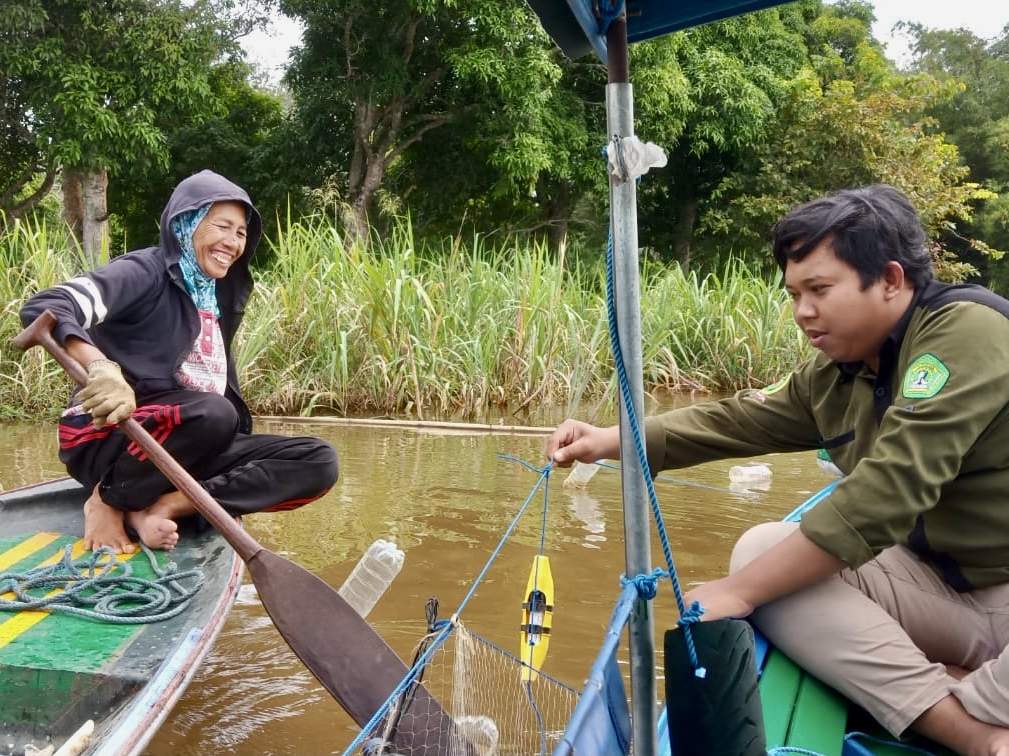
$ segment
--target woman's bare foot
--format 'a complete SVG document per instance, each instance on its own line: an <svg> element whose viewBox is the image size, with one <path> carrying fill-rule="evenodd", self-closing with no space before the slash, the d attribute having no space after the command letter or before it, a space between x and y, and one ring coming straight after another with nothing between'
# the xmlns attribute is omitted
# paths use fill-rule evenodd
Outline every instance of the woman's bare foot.
<svg viewBox="0 0 1009 756"><path fill-rule="evenodd" d="M110 506L103 501L96 486L92 493L84 504L84 516L85 520L84 535L84 544L87 549L94 550L104 546L109 548L116 553L132 553L135 548L125 531L124 522L124 513Z"/></svg>
<svg viewBox="0 0 1009 756"><path fill-rule="evenodd" d="M126 523L136 531L142 542L150 548L170 550L177 545L179 537L177 524L175 520L179 517L193 513L195 509L189 500L177 490L161 496L156 502L146 509L138 511L131 511L126 514Z"/></svg>

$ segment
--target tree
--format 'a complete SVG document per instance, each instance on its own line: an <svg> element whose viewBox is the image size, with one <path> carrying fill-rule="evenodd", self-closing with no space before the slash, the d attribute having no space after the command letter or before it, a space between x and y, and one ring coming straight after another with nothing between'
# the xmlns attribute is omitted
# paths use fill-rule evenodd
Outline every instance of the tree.
<svg viewBox="0 0 1009 756"><path fill-rule="evenodd" d="M166 111L200 114L206 107L210 91L207 78L210 63L233 45L223 26L222 6L207 0L187 5L178 0L111 0L97 4L81 0L13 0L5 5L0 64L10 95L3 108L14 121L19 145L33 144L35 152L31 175L26 167L2 196L19 197L43 169L47 178L61 167L65 212L92 263L107 241L106 189L109 170L166 164L168 148L155 122ZM28 209L23 200L16 212Z"/></svg>
<svg viewBox="0 0 1009 756"><path fill-rule="evenodd" d="M212 66L207 75L210 113L165 113L156 118L155 125L164 136L168 154L167 163L144 166L124 165L110 174L109 201L122 222L128 248L157 241L160 216L169 195L178 182L197 171L208 168L226 176L249 192L268 225L286 202L288 189L283 180L283 161L290 158L286 150L276 155L278 132L284 121L283 104L278 96L256 88L249 82L252 72L246 63L231 60Z"/></svg>
<svg viewBox="0 0 1009 756"><path fill-rule="evenodd" d="M489 129L477 137L488 160L501 172L502 182L528 190L551 160L550 144L545 136L541 115L560 73L544 36L527 5L519 0L394 0L378 4L361 0L280 0L286 13L300 17L305 25L303 45L295 51L286 79L294 97L296 117L315 162L310 179L318 185L336 178L348 207L348 225L360 237L367 233L369 214L391 168L423 140L436 139L445 125L479 117Z"/></svg>
<svg viewBox="0 0 1009 756"><path fill-rule="evenodd" d="M790 80L807 61L806 47L800 32L811 3L752 14L700 27L641 45L635 54L636 88L641 136L669 147L669 165L642 184L641 211L644 243L655 249L667 249L685 267L691 263L697 219L708 197L724 176L739 168L767 138Z"/></svg>
<svg viewBox="0 0 1009 756"><path fill-rule="evenodd" d="M954 87L954 95L934 104L928 112L958 148L969 168L971 179L998 193L999 197L991 197L979 207L976 216L958 231L965 237L979 236L995 247L1009 250L1009 106L1009 25L995 41L983 40L967 30L932 30L919 25L905 25L912 39L913 69L935 77ZM958 250L970 259L994 287L1009 293L1009 264L970 252L969 245L961 243Z"/></svg>
<svg viewBox="0 0 1009 756"><path fill-rule="evenodd" d="M928 115L931 109L950 100L958 87L926 74L907 75L894 70L870 35L870 18L856 17L862 27L862 40L854 38L852 24L825 24L815 21L810 27L815 41L809 65L803 68L787 87L771 137L754 151L752 158L721 181L702 217L701 232L717 245L730 240L736 252L762 250L770 225L793 205L843 187L882 182L893 184L907 193L919 211L934 243L934 254L941 276L956 281L973 272L971 265L958 259L960 232L956 223L971 221L976 203L993 195L969 176L956 147L937 131ZM962 240L982 253L995 253L982 240ZM844 32L840 43L829 36L838 28Z"/></svg>
<svg viewBox="0 0 1009 756"><path fill-rule="evenodd" d="M0 231L6 222L20 217L35 208L52 187L57 173L56 166L43 149L35 135L37 116L32 110L25 80L10 64L10 58L20 37L42 24L46 15L38 3L13 3L0 14Z"/></svg>
<svg viewBox="0 0 1009 756"><path fill-rule="evenodd" d="M490 233L543 235L554 250L563 251L573 223L591 231L599 220L577 217L587 204L594 211L605 205L607 181L600 149L605 140L604 67L592 57L570 62L556 49L550 54L561 75L537 104L534 128L546 149L535 176L517 170L522 159L521 148L511 160L509 156L511 141L500 138L497 107L478 108L440 128L435 139L423 140L411 148L389 171L385 198L398 211L407 209L427 236L458 233L464 223Z"/></svg>

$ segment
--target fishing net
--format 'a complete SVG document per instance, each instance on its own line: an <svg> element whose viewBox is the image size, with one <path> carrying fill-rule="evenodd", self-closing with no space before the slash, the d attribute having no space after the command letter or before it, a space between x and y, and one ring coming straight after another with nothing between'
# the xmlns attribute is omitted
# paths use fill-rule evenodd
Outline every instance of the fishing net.
<svg viewBox="0 0 1009 756"><path fill-rule="evenodd" d="M446 642L431 655L423 672L422 685L444 709L426 705L431 698L414 696L409 689L394 706L388 717L371 732L358 753L391 756L477 756L550 754L560 738L577 702L579 692L540 671L530 683L522 680L523 662L517 657L458 623ZM433 635L422 641L418 654L424 650Z"/></svg>

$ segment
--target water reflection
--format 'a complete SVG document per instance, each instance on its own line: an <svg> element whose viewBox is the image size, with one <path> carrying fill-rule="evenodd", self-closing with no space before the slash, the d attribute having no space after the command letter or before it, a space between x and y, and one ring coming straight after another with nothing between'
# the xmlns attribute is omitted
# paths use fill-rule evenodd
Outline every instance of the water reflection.
<svg viewBox="0 0 1009 756"><path fill-rule="evenodd" d="M582 522L587 533L584 538L583 546L594 549L600 548L594 543L605 541L606 537L602 535L606 529L604 517L601 508L600 502L582 489L569 495L569 507L571 512L578 520Z"/></svg>
<svg viewBox="0 0 1009 756"><path fill-rule="evenodd" d="M542 464L542 438L447 434L393 429L274 423L258 425L263 431L324 436L341 452L341 480L328 496L298 511L249 517L246 526L264 546L313 570L333 586L340 586L368 545L378 538L394 540L406 553L405 568L368 619L401 656L408 657L424 631L424 604L430 595L440 598L443 618L454 610L535 481L535 474L496 458L502 452ZM338 754L357 730L297 661L269 621L251 586L246 586L214 648L177 707L150 744L148 754ZM553 634L545 671L578 688L582 684L610 614L624 564L619 472L603 469L584 490L570 491L552 483L545 539L557 589ZM687 586L723 575L733 541L751 524L779 518L828 480L810 454L765 456L775 472L766 491L729 492L728 470L733 462L715 463L660 476L656 483L679 572ZM539 550L542 510L539 500L533 502L465 613L466 624L505 648L517 650L522 597L532 558ZM0 441L0 486L6 489L64 473L56 459L55 432L47 426L4 426ZM662 587L655 606L657 636L675 620L671 591ZM654 540L652 563L659 566L662 553Z"/></svg>

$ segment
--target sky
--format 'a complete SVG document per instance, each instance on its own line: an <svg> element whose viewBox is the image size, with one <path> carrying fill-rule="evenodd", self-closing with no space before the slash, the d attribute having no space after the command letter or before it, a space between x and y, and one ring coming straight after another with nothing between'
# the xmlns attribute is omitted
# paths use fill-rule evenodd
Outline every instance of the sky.
<svg viewBox="0 0 1009 756"><path fill-rule="evenodd" d="M875 0L875 11L877 20L873 28L874 36L885 44L888 56L900 63L906 63L908 59L908 46L903 36L891 34L894 24L901 20L919 22L930 28L966 28L983 38L996 37L1009 22L1009 5L1002 0ZM296 21L277 15L268 32L255 32L243 40L243 45L250 59L267 73L271 81L278 82L283 72L290 47L297 44L300 38L300 26Z"/></svg>

